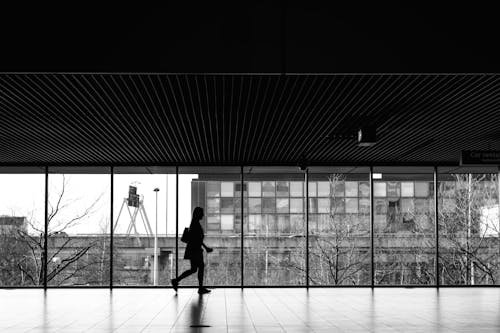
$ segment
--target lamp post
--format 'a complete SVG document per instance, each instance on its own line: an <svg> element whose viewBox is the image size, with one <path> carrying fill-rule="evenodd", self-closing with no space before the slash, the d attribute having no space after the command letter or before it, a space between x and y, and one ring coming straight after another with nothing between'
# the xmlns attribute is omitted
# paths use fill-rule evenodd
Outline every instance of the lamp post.
<svg viewBox="0 0 500 333"><path fill-rule="evenodd" d="M155 188L154 190L156 197L156 203L155 208L156 212L155 217L155 225L154 246L154 250L153 271L153 282L154 286L157 286L158 274L158 265L157 248L158 244L157 243L157 236L158 216L158 194L159 188Z"/></svg>

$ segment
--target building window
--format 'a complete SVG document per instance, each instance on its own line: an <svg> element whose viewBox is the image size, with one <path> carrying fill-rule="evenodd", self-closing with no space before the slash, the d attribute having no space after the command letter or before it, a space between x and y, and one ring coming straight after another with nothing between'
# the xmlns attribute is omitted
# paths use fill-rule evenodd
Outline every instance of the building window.
<svg viewBox="0 0 500 333"><path fill-rule="evenodd" d="M234 209L234 204L232 196L231 198L221 198L221 212L224 213L233 213Z"/></svg>
<svg viewBox="0 0 500 333"><path fill-rule="evenodd" d="M249 212L252 213L261 213L261 207L262 203L261 198L249 198Z"/></svg>
<svg viewBox="0 0 500 333"><path fill-rule="evenodd" d="M289 199L287 198L277 198L276 200L276 204L277 212L280 213L289 213Z"/></svg>
<svg viewBox="0 0 500 333"><path fill-rule="evenodd" d="M250 182L248 183L249 189L249 196L252 197L260 197L261 195L261 183L259 182Z"/></svg>
<svg viewBox="0 0 500 333"><path fill-rule="evenodd" d="M321 213L329 213L330 211L330 199L328 198L318 198L318 212Z"/></svg>
<svg viewBox="0 0 500 333"><path fill-rule="evenodd" d="M263 198L262 201L262 212L265 213L275 213L276 211L276 199L274 198Z"/></svg>
<svg viewBox="0 0 500 333"><path fill-rule="evenodd" d="M291 200L290 198L290 213L302 213L303 211L303 203L304 203L303 199L292 198Z"/></svg>
<svg viewBox="0 0 500 333"><path fill-rule="evenodd" d="M399 197L401 196L400 187L400 183L398 182L387 182L387 196L390 197Z"/></svg>
<svg viewBox="0 0 500 333"><path fill-rule="evenodd" d="M427 182L415 182L415 197L428 197L429 195L429 183Z"/></svg>
<svg viewBox="0 0 500 333"><path fill-rule="evenodd" d="M342 181L336 181L335 184L334 195L337 196L343 197L345 193L345 183Z"/></svg>
<svg viewBox="0 0 500 333"><path fill-rule="evenodd" d="M220 211L220 199L218 198L207 198L207 206L208 213L219 213Z"/></svg>
<svg viewBox="0 0 500 333"><path fill-rule="evenodd" d="M290 196L295 197L302 197L303 195L303 182L290 182Z"/></svg>
<svg viewBox="0 0 500 333"><path fill-rule="evenodd" d="M359 196L362 197L369 197L370 193L370 187L369 182L359 182Z"/></svg>
<svg viewBox="0 0 500 333"><path fill-rule="evenodd" d="M275 182L273 181L264 181L262 184L262 196L268 196L266 197L275 196Z"/></svg>
<svg viewBox="0 0 500 333"><path fill-rule="evenodd" d="M345 184L345 195L348 197L357 197L358 195L358 183L354 181L346 181Z"/></svg>
<svg viewBox="0 0 500 333"><path fill-rule="evenodd" d="M317 183L315 182L309 182L308 187L309 197L316 197L317 195Z"/></svg>
<svg viewBox="0 0 500 333"><path fill-rule="evenodd" d="M374 197L386 197L386 183L384 182L374 182L374 194L373 192Z"/></svg>
<svg viewBox="0 0 500 333"><path fill-rule="evenodd" d="M232 182L222 182L221 185L221 196L224 197L234 197L234 183Z"/></svg>
<svg viewBox="0 0 500 333"><path fill-rule="evenodd" d="M401 196L404 197L413 197L414 195L414 183L412 182L401 182Z"/></svg>
<svg viewBox="0 0 500 333"><path fill-rule="evenodd" d="M220 196L220 182L213 182L211 181L207 183L207 195L210 196Z"/></svg>
<svg viewBox="0 0 500 333"><path fill-rule="evenodd" d="M284 181L277 181L276 184L276 196L283 197L288 197L289 195L289 186L288 182Z"/></svg>
<svg viewBox="0 0 500 333"><path fill-rule="evenodd" d="M328 197L330 194L330 182L318 182L317 185L318 196L321 197Z"/></svg>
<svg viewBox="0 0 500 333"><path fill-rule="evenodd" d="M357 214L358 212L358 199L356 198L346 198L345 201L345 211L346 213L350 213Z"/></svg>
<svg viewBox="0 0 500 333"><path fill-rule="evenodd" d="M234 231L234 215L221 215L221 230L224 231Z"/></svg>

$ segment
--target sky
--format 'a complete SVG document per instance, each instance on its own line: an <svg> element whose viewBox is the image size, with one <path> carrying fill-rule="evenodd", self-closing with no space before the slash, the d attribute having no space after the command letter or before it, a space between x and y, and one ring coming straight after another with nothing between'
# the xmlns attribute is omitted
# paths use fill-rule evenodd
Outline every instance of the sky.
<svg viewBox="0 0 500 333"><path fill-rule="evenodd" d="M63 181L66 183L59 207L59 211L49 225L49 230L63 229L67 234L84 234L109 233L110 197L110 175L82 174L49 174L49 202L55 207L63 187ZM137 193L142 196L144 209L153 233L155 232L156 212L156 194L153 190L159 187L158 198L158 215L157 226L158 234L175 234L175 212L176 206L175 193L176 189L175 174L114 174L114 214L115 234L125 233L131 221L126 205L123 205L124 198L128 197L129 185L137 186ZM25 216L37 228L43 229L44 217L45 174L0 174L0 215L19 216ZM191 180L199 176L195 174L179 174L179 231L189 225L191 217ZM139 216L136 220L137 231L141 234L145 232L144 221ZM80 216L85 216L66 227L68 222ZM30 232L34 232L34 228L29 228ZM129 207L132 214L134 208Z"/></svg>

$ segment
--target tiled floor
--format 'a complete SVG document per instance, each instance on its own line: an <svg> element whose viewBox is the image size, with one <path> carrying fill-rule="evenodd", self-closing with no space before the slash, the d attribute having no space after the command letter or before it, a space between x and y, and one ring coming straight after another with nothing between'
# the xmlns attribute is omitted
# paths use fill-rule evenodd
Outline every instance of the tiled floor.
<svg viewBox="0 0 500 333"><path fill-rule="evenodd" d="M435 289L326 289L250 289L214 289L211 294L199 297L194 289L181 289L177 295L170 289L116 289L111 291L104 289L50 289L45 293L41 290L0 290L0 332L256 332L461 332L500 332L500 289L492 288L456 289L449 288ZM204 325L208 327L196 328L191 325Z"/></svg>

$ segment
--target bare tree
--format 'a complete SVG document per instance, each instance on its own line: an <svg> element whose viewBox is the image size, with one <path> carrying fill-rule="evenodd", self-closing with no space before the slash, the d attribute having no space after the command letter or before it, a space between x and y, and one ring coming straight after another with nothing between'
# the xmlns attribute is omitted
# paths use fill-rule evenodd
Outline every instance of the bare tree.
<svg viewBox="0 0 500 333"><path fill-rule="evenodd" d="M83 210L60 218L61 213L77 203L81 198L71 200L66 198L68 189L69 181L63 174L60 189L53 191L57 194L50 198L48 203L49 209L47 218L48 222L48 230L47 234L49 251L45 266L44 248L45 244L45 234L43 223L28 218L29 230L17 229L10 242L19 243L25 250L23 256L16 261L17 268L27 283L38 286L43 284L45 272L47 268L47 282L56 285L61 285L83 276L88 284L99 284L104 277L103 272L106 254L106 242L102 237L80 238L66 235L67 230L81 223L95 214L104 194L99 195L91 204L86 206Z"/></svg>

